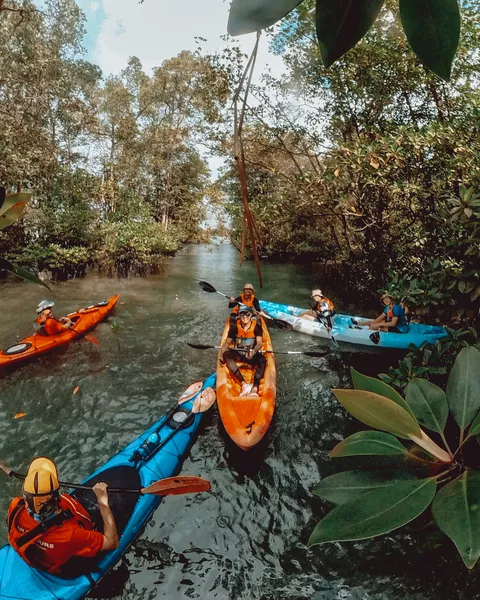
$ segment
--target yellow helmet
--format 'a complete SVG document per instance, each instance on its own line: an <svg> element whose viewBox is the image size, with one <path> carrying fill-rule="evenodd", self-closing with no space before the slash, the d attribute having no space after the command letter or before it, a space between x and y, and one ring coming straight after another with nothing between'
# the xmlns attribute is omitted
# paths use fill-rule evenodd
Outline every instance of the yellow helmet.
<svg viewBox="0 0 480 600"><path fill-rule="evenodd" d="M57 508L57 501L59 497L59 485L57 469L55 463L46 457L38 457L31 462L23 486L23 497L29 510L37 515L41 518L46 518L52 514Z"/></svg>

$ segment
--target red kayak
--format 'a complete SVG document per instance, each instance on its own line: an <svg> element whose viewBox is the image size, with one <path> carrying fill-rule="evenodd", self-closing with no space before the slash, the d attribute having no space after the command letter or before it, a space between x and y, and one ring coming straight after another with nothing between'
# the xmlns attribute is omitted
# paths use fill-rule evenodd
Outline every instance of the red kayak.
<svg viewBox="0 0 480 600"><path fill-rule="evenodd" d="M53 335L47 335L40 333L36 333L0 352L0 370L6 367L19 364L43 355L69 343L74 340L79 338L93 328L111 313L118 300L119 295L115 295L107 300L67 315L72 322L72 327L59 334Z"/></svg>

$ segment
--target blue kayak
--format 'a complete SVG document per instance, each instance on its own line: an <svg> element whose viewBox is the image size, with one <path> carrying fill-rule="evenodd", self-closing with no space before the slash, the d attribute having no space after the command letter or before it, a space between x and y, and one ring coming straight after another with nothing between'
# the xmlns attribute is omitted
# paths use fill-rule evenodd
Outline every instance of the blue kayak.
<svg viewBox="0 0 480 600"><path fill-rule="evenodd" d="M31 567L7 544L0 549L0 600L76 600L84 598L96 584L121 558L159 504L162 498L156 495L110 494L109 501L120 537L118 548L105 554L88 574L69 579L60 578L37 570ZM214 388L216 377L214 373L202 383L194 384L184 393L195 392L190 400L174 407L144 433L92 474L83 483L93 484L102 480L112 487L123 487L134 489L147 487L155 481L178 474L184 459L194 440L204 414L192 412L193 402L207 387ZM97 508L94 495L91 491L77 490L74 494L89 511L94 519Z"/></svg>
<svg viewBox="0 0 480 600"><path fill-rule="evenodd" d="M260 301L260 307L273 317L289 322L295 331L330 340L332 334L335 341L373 347L408 349L411 343L419 348L424 342L433 343L437 340L449 335L444 327L410 323L408 333L379 332L370 330L366 327L358 328L352 327L351 315L336 314L333 321L333 327L330 335L323 323L299 318L300 315L309 309L265 301ZM353 319L360 321L368 320L364 317L354 315Z"/></svg>

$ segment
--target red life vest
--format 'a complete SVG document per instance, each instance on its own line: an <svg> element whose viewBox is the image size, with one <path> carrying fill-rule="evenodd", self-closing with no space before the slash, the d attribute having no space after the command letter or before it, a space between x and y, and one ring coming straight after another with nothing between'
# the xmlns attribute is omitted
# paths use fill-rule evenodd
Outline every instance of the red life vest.
<svg viewBox="0 0 480 600"><path fill-rule="evenodd" d="M94 531L95 526L90 516L83 506L74 498L66 494L61 494L59 501L59 510L68 513L60 524L56 525L37 535L19 547L19 541L27 533L35 528L40 524L29 514L22 496L15 498L9 506L7 521L8 527L8 541L18 554L30 565L53 574L60 572L63 565L77 553L68 553L68 546L74 532L78 528L91 532L92 538L90 547L85 549L82 555L87 556L93 556L101 549L103 542L103 534Z"/></svg>
<svg viewBox="0 0 480 600"><path fill-rule="evenodd" d="M250 300L246 300L244 296L243 291L240 296L242 304L249 307L253 307L253 303L255 298L254 294L252 294ZM238 314L239 309L239 305L237 304L233 310L232 313L234 314Z"/></svg>
<svg viewBox="0 0 480 600"><path fill-rule="evenodd" d="M66 329L61 323L51 316L45 315L42 313L36 318L34 326L37 331L41 330L46 335L57 335L66 331Z"/></svg>

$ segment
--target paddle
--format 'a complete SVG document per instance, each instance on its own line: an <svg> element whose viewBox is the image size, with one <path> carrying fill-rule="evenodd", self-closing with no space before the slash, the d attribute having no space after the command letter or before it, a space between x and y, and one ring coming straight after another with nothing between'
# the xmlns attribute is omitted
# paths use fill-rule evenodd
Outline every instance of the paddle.
<svg viewBox="0 0 480 600"><path fill-rule="evenodd" d="M162 479L157 481L145 488L132 489L124 488L113 488L107 487L108 493L126 493L144 495L148 494L160 496L185 494L186 493L208 491L211 489L210 481L194 476L178 476ZM0 469L7 475L14 478L24 480L26 476L11 469L0 463ZM94 485L72 483L59 481L60 486L77 489L93 489Z"/></svg>
<svg viewBox="0 0 480 600"><path fill-rule="evenodd" d="M279 319L273 317L264 311L260 313L251 307L250 307L255 314L260 314L264 317L272 322L276 326L280 329L285 330L292 330L293 326L286 321ZM205 281L199 281L200 287L205 291L209 293L217 293L224 297L228 299L231 297L217 290L212 285ZM241 304L237 302L236 304Z"/></svg>
<svg viewBox="0 0 480 600"><path fill-rule="evenodd" d="M327 317L322 314L324 313L316 308L316 303L309 303L311 309L316 313L318 321L324 326L332 341L335 347L338 349L340 348L333 335L331 332L331 319L330 321L330 325ZM331 314L327 311L329 316Z"/></svg>
<svg viewBox="0 0 480 600"><path fill-rule="evenodd" d="M306 356L313 357L322 357L328 354L328 350L322 351L285 351L263 350L259 351L264 354L269 353L285 355L297 355L302 354ZM186 344L195 349L203 350L212 349L219 349L222 347L220 346L194 344L186 342L188 343ZM246 349L233 348L231 349L240 352L248 352L248 350Z"/></svg>

